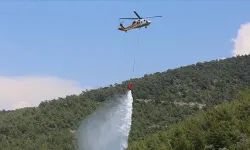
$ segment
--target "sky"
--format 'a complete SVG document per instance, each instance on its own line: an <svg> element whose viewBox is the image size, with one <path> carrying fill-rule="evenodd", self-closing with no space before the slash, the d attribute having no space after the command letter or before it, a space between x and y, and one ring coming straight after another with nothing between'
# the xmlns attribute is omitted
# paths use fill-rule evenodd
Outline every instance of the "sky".
<svg viewBox="0 0 250 150"><path fill-rule="evenodd" d="M136 77L141 77L145 74L164 71L178 67L216 59L227 58L237 55L249 54L250 50L250 11L249 6L250 2L246 1L135 1L72 1L7 2L0 2L0 16L1 20L0 27L0 109L14 109L29 106L37 106L42 100L49 100L71 94L77 94L85 89L96 88L106 86ZM125 33L118 30L120 17L136 17L133 10L143 17L160 15L164 17L150 19L151 25L146 29L132 30ZM130 25L131 20L124 20L124 26ZM133 73L133 65L135 59L135 70Z"/></svg>

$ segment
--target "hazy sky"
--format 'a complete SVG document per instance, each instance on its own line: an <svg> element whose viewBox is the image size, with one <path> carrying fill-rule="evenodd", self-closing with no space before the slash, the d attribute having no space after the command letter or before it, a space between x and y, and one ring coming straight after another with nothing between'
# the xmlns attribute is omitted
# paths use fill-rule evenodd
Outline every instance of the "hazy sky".
<svg viewBox="0 0 250 150"><path fill-rule="evenodd" d="M0 108L10 109L31 105L36 105L42 100L54 98L72 93L78 93L85 88L94 88L122 81L134 77L140 77L147 73L152 73L195 63L199 61L206 61L233 56L232 51L235 47L239 54L244 54L250 51L250 27L249 6L250 2L244 1L205 1L201 2L195 1L163 1L153 2L145 1L133 2L97 1L93 2L89 1L63 1L43 2L0 2L0 9L0 81ZM135 17L133 10L135 10L143 17L160 15L164 17L151 19L152 23L147 29L133 30L126 33L117 30L119 23L118 17ZM136 59L135 73L132 72L134 59ZM124 26L128 26L131 20L124 20ZM138 32L140 36L138 46L137 42ZM232 39L236 39L236 47Z"/></svg>

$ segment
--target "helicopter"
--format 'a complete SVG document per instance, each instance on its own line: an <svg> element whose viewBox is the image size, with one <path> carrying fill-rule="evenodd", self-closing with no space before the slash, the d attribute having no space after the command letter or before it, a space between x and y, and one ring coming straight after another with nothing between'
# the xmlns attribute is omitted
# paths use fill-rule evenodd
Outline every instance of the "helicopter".
<svg viewBox="0 0 250 150"><path fill-rule="evenodd" d="M120 27L117 29L119 30L127 32L128 30L140 28L145 27L146 29L148 25L149 26L151 23L152 22L144 18L148 18L163 17L161 16L154 16L142 18L136 11L133 11L137 17L138 18L118 18L121 19L134 19L136 20L132 22L132 24L127 27L124 27L122 23L120 23Z"/></svg>

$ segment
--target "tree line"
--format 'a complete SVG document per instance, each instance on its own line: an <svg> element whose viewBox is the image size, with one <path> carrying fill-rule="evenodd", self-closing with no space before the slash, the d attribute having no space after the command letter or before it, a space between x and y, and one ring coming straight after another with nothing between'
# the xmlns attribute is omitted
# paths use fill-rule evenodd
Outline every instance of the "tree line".
<svg viewBox="0 0 250 150"><path fill-rule="evenodd" d="M229 102L237 97L239 91L248 87L250 83L250 55L245 55L222 60L215 60L208 62L199 63L174 69L170 69L164 72L159 72L152 74L147 74L140 78L135 78L102 88L84 91L79 95L70 95L65 97L52 100L46 100L37 107L19 109L12 111L0 110L0 149L10 150L21 149L29 150L30 149L56 150L63 149L68 150L76 149L74 141L75 136L75 132L84 119L88 115L103 105L105 101L117 95L124 94L127 89L127 84L132 82L135 85L132 92L134 100L133 104L132 125L129 140L129 145L135 141L151 136L154 133L163 132L171 126L179 123L188 117L210 109L216 105L226 102Z"/></svg>

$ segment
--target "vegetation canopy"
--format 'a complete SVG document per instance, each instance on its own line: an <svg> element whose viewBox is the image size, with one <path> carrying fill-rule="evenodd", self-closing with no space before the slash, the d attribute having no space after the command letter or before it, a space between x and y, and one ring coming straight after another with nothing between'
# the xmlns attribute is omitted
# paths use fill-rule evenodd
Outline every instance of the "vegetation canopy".
<svg viewBox="0 0 250 150"><path fill-rule="evenodd" d="M165 72L146 75L142 78L132 79L124 82L97 89L84 91L79 96L73 95L53 100L41 102L38 107L18 109L13 111L8 111L4 110L0 111L0 149L11 150L19 149L32 150L58 150L62 149L69 150L76 149L74 141L75 135L74 133L86 116L94 111L103 104L104 101L118 94L122 94L126 92L128 83L134 83L133 93L134 101L133 106L132 125L129 140L129 149L166 149L167 146L173 149L197 149L210 147L216 149L219 147L228 146L227 148L232 148L239 147L244 149L243 144L249 144L249 127L247 127L249 111L248 107L247 94L242 101L236 101L231 104L222 104L216 109L209 109L214 106L222 103L229 102L238 96L238 91L245 89L250 85L250 55L245 55L222 60L216 60L174 69L170 69ZM192 119L188 117L198 114L198 112L203 114ZM181 123L187 116L188 119Z"/></svg>

